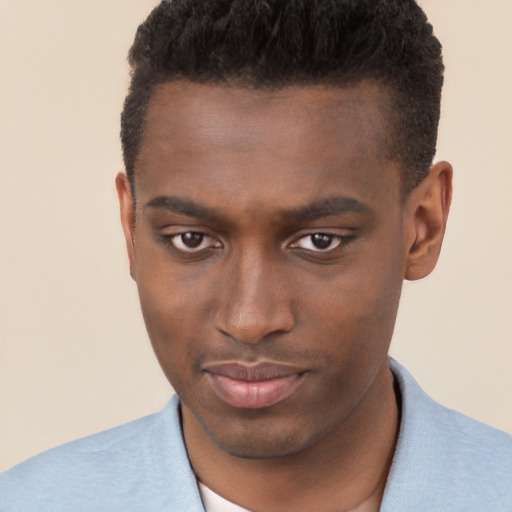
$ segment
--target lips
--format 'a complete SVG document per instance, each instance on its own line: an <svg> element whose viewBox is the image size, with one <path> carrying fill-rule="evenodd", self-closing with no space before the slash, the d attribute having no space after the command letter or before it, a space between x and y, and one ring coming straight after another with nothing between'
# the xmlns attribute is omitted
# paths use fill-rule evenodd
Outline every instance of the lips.
<svg viewBox="0 0 512 512"><path fill-rule="evenodd" d="M265 362L256 364L234 363L224 363L208 365L204 369L214 391L220 399L232 407L254 409L269 407L284 400L293 394L301 384L305 374L303 370L286 365Z"/></svg>

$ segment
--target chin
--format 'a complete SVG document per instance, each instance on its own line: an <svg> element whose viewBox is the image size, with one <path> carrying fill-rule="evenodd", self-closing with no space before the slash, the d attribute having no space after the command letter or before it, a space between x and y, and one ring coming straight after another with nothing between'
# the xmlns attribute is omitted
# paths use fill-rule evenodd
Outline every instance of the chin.
<svg viewBox="0 0 512 512"><path fill-rule="evenodd" d="M206 428L207 433L218 448L232 456L248 459L265 459L291 456L301 452L324 437L325 433L313 431L309 428L298 428L298 424L286 425L281 422L271 422L267 420L260 422L239 422L234 429L224 429L219 432Z"/></svg>
<svg viewBox="0 0 512 512"><path fill-rule="evenodd" d="M302 451L306 447L300 443L294 442L289 440L275 439L266 439L252 439L244 438L235 440L231 439L226 441L213 438L213 440L220 449L232 456L247 459L267 459L283 457L294 455Z"/></svg>

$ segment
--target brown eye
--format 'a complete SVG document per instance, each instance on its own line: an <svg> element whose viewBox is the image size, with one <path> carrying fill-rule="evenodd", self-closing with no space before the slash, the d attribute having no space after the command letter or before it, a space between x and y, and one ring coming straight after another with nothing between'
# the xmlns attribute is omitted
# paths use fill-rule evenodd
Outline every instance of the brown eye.
<svg viewBox="0 0 512 512"><path fill-rule="evenodd" d="M171 236L165 237L171 242L175 249L187 253L198 252L206 249L222 247L222 244L214 238L202 232L188 231L186 232L177 233Z"/></svg>
<svg viewBox="0 0 512 512"><path fill-rule="evenodd" d="M311 242L315 247L316 248L320 250L324 250L329 248L332 242L334 237L332 235L328 235L319 233L317 234L311 235Z"/></svg>
<svg viewBox="0 0 512 512"><path fill-rule="evenodd" d="M187 232L177 236L181 238L181 240L184 246L191 249L195 249L199 247L203 241L205 235L201 233L195 232Z"/></svg>
<svg viewBox="0 0 512 512"><path fill-rule="evenodd" d="M292 246L314 252L328 252L338 247L342 241L342 237L333 234L323 233L314 233L302 237Z"/></svg>

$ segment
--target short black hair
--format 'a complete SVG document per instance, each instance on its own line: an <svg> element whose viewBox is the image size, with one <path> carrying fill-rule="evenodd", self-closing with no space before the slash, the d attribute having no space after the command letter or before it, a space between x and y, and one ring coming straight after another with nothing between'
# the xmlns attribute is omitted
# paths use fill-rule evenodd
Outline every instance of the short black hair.
<svg viewBox="0 0 512 512"><path fill-rule="evenodd" d="M131 70L131 83L121 118L121 136L125 166L133 190L136 161L143 137L148 104L155 87L163 83L180 80L261 88L280 88L293 85L325 85L345 87L369 80L383 85L389 92L391 137L386 157L399 159L402 171L402 187L405 192L412 190L427 174L435 154L444 66L442 60L441 47L425 14L414 0L163 0L139 27L129 54Z"/></svg>

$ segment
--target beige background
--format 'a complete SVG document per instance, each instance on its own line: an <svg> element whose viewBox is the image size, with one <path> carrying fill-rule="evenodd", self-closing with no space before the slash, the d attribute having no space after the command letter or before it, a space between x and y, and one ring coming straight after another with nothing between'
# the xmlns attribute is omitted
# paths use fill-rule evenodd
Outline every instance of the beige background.
<svg viewBox="0 0 512 512"><path fill-rule="evenodd" d="M51 446L159 409L171 393L151 352L139 311L135 287L129 278L113 185L114 174L122 168L117 123L128 78L125 57L137 25L155 3L151 0L0 0L0 470ZM425 389L441 402L512 433L512 152L512 1L506 0L426 0L422 1L444 45L447 71L438 157L452 161L456 170L454 203L443 255L435 273L423 282L407 283L391 353L410 368Z"/></svg>

